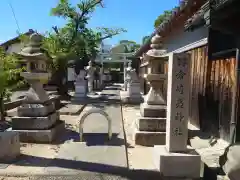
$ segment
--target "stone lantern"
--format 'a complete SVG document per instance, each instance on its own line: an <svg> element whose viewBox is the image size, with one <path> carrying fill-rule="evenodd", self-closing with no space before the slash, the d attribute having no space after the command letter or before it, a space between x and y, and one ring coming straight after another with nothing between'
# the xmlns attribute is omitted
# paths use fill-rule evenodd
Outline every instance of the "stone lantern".
<svg viewBox="0 0 240 180"><path fill-rule="evenodd" d="M162 39L160 35L155 35L151 40L151 49L143 57L146 62L147 60L149 64L150 72L144 75L144 77L150 85L150 89L147 95L145 96L144 103L141 104L140 108L140 112L142 117L138 119L137 123L137 129L135 135L135 143L137 144L146 145L165 144L165 138L166 132L165 134L166 124L166 100L163 94L166 78L167 80L167 75L164 71L164 66L168 59L163 56L166 52L166 51L162 49Z"/></svg>
<svg viewBox="0 0 240 180"><path fill-rule="evenodd" d="M28 45L22 49L22 50L19 54L27 63L27 72L22 72L21 75L30 85L30 87L24 98L22 105L18 109L18 116L12 117L12 131L18 132L20 136L20 141L25 142L51 142L56 136L59 131L60 130L65 128L64 122L59 120L59 113L55 109L55 103L56 98L50 98L47 93L43 88L43 83L47 82L50 76L50 75L47 71L47 63L48 58L41 48L42 36L36 33L35 33L30 36L30 41Z"/></svg>

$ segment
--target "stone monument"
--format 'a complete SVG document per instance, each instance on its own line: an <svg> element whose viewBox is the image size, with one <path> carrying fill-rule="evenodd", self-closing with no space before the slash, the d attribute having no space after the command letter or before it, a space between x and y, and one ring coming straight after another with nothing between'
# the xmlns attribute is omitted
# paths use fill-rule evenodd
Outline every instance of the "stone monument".
<svg viewBox="0 0 240 180"><path fill-rule="evenodd" d="M87 63L90 64L85 68L87 72L87 76L86 76L88 83L88 93L91 94L93 93L93 89L94 75L95 69L92 65L92 61L91 60Z"/></svg>
<svg viewBox="0 0 240 180"><path fill-rule="evenodd" d="M85 80L86 72L85 70L80 70L79 74L77 74L79 75L75 74L75 78L76 80L74 84L75 86L75 93L73 99L74 100L81 100L81 99L86 97L87 91L87 81Z"/></svg>
<svg viewBox="0 0 240 180"><path fill-rule="evenodd" d="M128 73L128 78L127 87L127 91L120 91L120 94L122 102L132 104L138 104L142 102L142 97L140 91L140 84L138 76L135 70L130 67L129 66Z"/></svg>
<svg viewBox="0 0 240 180"><path fill-rule="evenodd" d="M41 46L42 36L36 33L35 33L30 36L30 43L18 54L25 60L30 63L30 67L29 72L22 72L21 75L31 86L26 94L22 104L18 109L18 116L12 117L12 128L7 130L11 131L18 132L20 137L20 142L49 142L53 141L55 137L65 129L65 125L64 122L59 120L59 113L55 109L55 103L54 105L55 98L49 98L46 92L43 88L43 83L48 81L50 74L45 70L41 69L42 62L46 62L48 59L44 52L42 51Z"/></svg>
<svg viewBox="0 0 240 180"><path fill-rule="evenodd" d="M168 70L168 81L167 104L167 115L166 138L166 146L154 146L154 161L156 166L159 170L161 175L165 177L182 178L200 178L201 163L201 159L199 155L192 149L187 146L188 134L188 127L189 105L190 74L190 61L189 54L185 53L177 54L172 53L169 57Z"/></svg>
<svg viewBox="0 0 240 180"><path fill-rule="evenodd" d="M130 74L132 69L132 67L131 62L129 62L127 67L123 67L126 69L124 70L125 72L124 86L124 90L127 91L128 84L131 78Z"/></svg>
<svg viewBox="0 0 240 180"><path fill-rule="evenodd" d="M164 71L164 65L167 60L163 55L166 51L161 49L162 48L161 39L160 35L155 35L151 41L151 47L152 49L147 52L145 56L144 55L145 60L149 62L150 69L150 73L144 76L150 85L150 89L148 93L144 99L144 103L140 104L140 111L141 117L137 120L136 124L137 124L136 132L134 135L136 145L137 144L149 146L156 145L160 145L165 144L165 140L166 132L165 134L166 124L166 101L163 95L164 86L167 76Z"/></svg>

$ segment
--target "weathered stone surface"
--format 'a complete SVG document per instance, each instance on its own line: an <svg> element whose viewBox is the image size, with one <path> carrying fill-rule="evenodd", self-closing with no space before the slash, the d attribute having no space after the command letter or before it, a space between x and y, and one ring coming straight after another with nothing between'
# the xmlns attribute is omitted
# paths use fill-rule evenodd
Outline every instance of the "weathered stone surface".
<svg viewBox="0 0 240 180"><path fill-rule="evenodd" d="M18 133L14 132L0 132L0 142L1 146L0 151L0 163L3 162L9 162L13 161L16 157L20 155L20 146L19 137Z"/></svg>
<svg viewBox="0 0 240 180"><path fill-rule="evenodd" d="M166 148L166 146L154 146L153 159L157 169L159 170L161 175L169 177L188 178L200 178L201 172L201 157L194 150L189 148L187 152L183 153L170 153Z"/></svg>
<svg viewBox="0 0 240 180"><path fill-rule="evenodd" d="M49 116L43 117L20 117L18 116L12 117L12 126L14 130L34 130L38 130L47 129L51 127L59 118L59 114L58 112L54 112L54 113L47 115Z"/></svg>
<svg viewBox="0 0 240 180"><path fill-rule="evenodd" d="M141 131L135 130L134 136L135 142L135 144L140 145L149 146L160 145L164 145L165 143L166 133L164 132L155 132Z"/></svg>
<svg viewBox="0 0 240 180"><path fill-rule="evenodd" d="M130 94L126 91L120 91L121 101L122 102L128 104L140 104L143 100L143 99L140 93L138 94L134 94L131 96L128 95Z"/></svg>
<svg viewBox="0 0 240 180"><path fill-rule="evenodd" d="M143 131L161 131L165 132L166 128L166 118L157 118L151 117L153 118L146 117L142 117L137 120L137 124L138 130Z"/></svg>
<svg viewBox="0 0 240 180"><path fill-rule="evenodd" d="M188 128L189 106L189 90L191 85L190 80L190 58L189 54L185 53L175 54L174 53L169 56L168 69L168 76L167 109L167 125L166 130L167 134L166 139L166 147L169 152L182 152L186 149L188 137Z"/></svg>
<svg viewBox="0 0 240 180"><path fill-rule="evenodd" d="M47 130L14 130L11 128L10 127L7 131L11 132L15 132L19 133L20 142L37 143L51 143L56 137L60 136L64 133L65 129L65 122L60 120L58 120L53 127Z"/></svg>
<svg viewBox="0 0 240 180"><path fill-rule="evenodd" d="M128 90L129 96L141 96L140 91L141 91L140 88L140 83L136 82L132 82L134 83L129 83L128 86Z"/></svg>
<svg viewBox="0 0 240 180"><path fill-rule="evenodd" d="M149 105L145 103L142 103L140 106L140 112L143 117L158 117L165 118L166 116L166 106L164 105Z"/></svg>
<svg viewBox="0 0 240 180"><path fill-rule="evenodd" d="M81 113L85 106L84 104L67 104L66 106L62 107L59 111L60 115L79 115Z"/></svg>
<svg viewBox="0 0 240 180"><path fill-rule="evenodd" d="M52 104L50 105L45 106L41 105L38 106L34 105L29 105L29 107L25 106L20 106L18 109L18 116L29 117L34 117L47 116L47 115L55 110L54 104Z"/></svg>

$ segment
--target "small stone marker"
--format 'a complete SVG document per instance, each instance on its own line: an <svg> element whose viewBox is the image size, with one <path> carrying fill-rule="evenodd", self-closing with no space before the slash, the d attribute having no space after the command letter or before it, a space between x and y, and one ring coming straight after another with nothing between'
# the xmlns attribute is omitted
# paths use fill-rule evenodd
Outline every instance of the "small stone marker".
<svg viewBox="0 0 240 180"><path fill-rule="evenodd" d="M168 82L167 105L167 115L166 138L166 147L169 152L181 152L186 151L187 146L188 130L189 101L190 77L190 67L189 54L185 53L175 54L170 55L169 60Z"/></svg>

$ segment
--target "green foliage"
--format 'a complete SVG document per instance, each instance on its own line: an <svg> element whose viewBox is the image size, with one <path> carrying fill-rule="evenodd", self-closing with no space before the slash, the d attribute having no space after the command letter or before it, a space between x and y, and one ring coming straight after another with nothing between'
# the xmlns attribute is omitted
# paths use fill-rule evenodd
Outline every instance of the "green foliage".
<svg viewBox="0 0 240 180"><path fill-rule="evenodd" d="M17 58L13 55L7 55L0 47L0 99L7 98L9 97L9 93L11 89L22 84L23 83L22 81L18 81L19 79L19 73L23 71L23 69L21 68L17 68L18 62Z"/></svg>
<svg viewBox="0 0 240 180"><path fill-rule="evenodd" d="M88 21L90 20L92 14L97 7L101 5L102 7L102 0L81 0L74 6L67 0L60 0L56 7L51 9L51 15L63 18L68 22L61 28L53 27L54 32L48 32L43 42L43 48L48 51L50 56L54 58L52 65L53 68L59 68L61 65L66 67L67 61L71 58L79 59L79 60L88 58L89 59L94 58L98 51L99 44L105 39L127 31L121 28L111 28L101 27L94 30L90 28L87 28Z"/></svg>
<svg viewBox="0 0 240 180"><path fill-rule="evenodd" d="M141 46L134 41L128 40L122 40L118 43L121 44L123 44L127 46L128 52L125 53L127 53L136 52L140 47Z"/></svg>
<svg viewBox="0 0 240 180"><path fill-rule="evenodd" d="M164 20L172 14L172 11L170 10L166 10L168 11L164 11L163 14L159 15L155 21L154 23L154 27L157 28L160 24L164 22Z"/></svg>
<svg viewBox="0 0 240 180"><path fill-rule="evenodd" d="M144 36L142 40L142 44L144 44L149 40L150 36Z"/></svg>
<svg viewBox="0 0 240 180"><path fill-rule="evenodd" d="M18 68L17 67L18 63L17 58L13 55L9 55L5 54L4 49L3 51L0 47L0 110L1 120L4 120L4 114L5 116L4 107L4 103L3 103L5 99L9 99L9 98L11 95L11 90L16 87L21 85L25 82L19 81L19 73L24 69Z"/></svg>

